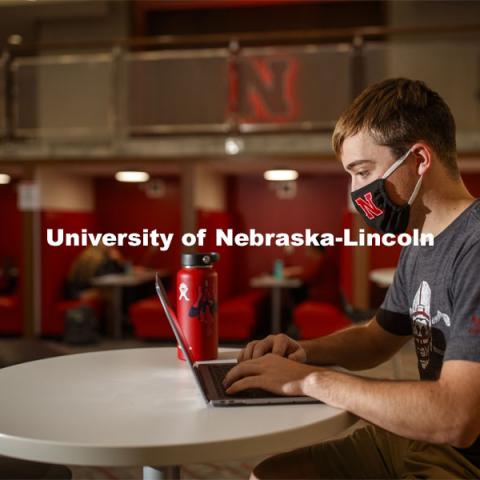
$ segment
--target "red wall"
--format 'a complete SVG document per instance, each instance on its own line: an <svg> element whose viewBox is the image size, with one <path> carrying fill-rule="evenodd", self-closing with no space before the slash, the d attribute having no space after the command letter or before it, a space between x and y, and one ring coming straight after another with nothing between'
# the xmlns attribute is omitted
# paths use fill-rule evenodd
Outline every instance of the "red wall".
<svg viewBox="0 0 480 480"><path fill-rule="evenodd" d="M166 191L165 196L158 198L149 198L143 189L143 184L120 183L112 179L96 179L95 184L95 199L97 219L100 231L104 232L119 233L123 232L130 233L137 232L141 233L144 228L151 230L155 229L159 232L175 234L171 248L163 253L156 246L149 249L145 247L132 247L126 246L121 248L126 258L134 263L154 268L165 268L174 271L178 268L180 261L181 204L180 181L177 177L162 178L166 181Z"/></svg>
<svg viewBox="0 0 480 480"><path fill-rule="evenodd" d="M22 251L22 220L21 213L17 207L17 199L16 184L11 183L7 185L0 185L0 256L10 256L14 258L18 266Z"/></svg>
<svg viewBox="0 0 480 480"><path fill-rule="evenodd" d="M18 275L17 294L19 297L19 310L16 312L18 325L22 325L22 312L23 304L22 300L23 294L23 260L22 249L23 243L22 214L17 207L17 187L16 183L11 183L6 185L0 185L0 258L8 256L13 258L15 264L18 269Z"/></svg>
<svg viewBox="0 0 480 480"><path fill-rule="evenodd" d="M480 174L476 173L463 173L462 177L467 188L474 197L480 198Z"/></svg>
<svg viewBox="0 0 480 480"><path fill-rule="evenodd" d="M303 232L307 227L316 232L325 232L340 233L342 228L342 213L347 205L348 177L342 174L325 174L312 176L302 175L297 181L297 196L292 199L278 199L269 182L259 176L230 177L228 188L229 195L228 202L230 211L235 213L237 220L237 231L247 231L252 228L260 232L285 233ZM305 248L297 248L288 256L282 247L243 247L237 249L236 262L236 274L237 286L239 290L248 288L248 279L263 272L270 272L275 258L283 258L287 265L301 264L305 259Z"/></svg>

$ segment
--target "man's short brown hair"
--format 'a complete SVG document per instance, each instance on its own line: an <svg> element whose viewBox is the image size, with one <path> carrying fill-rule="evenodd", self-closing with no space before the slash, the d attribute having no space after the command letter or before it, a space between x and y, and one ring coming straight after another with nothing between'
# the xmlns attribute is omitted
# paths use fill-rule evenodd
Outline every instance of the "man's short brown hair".
<svg viewBox="0 0 480 480"><path fill-rule="evenodd" d="M452 177L458 178L459 172L456 158L455 121L448 106L439 94L428 88L424 82L400 78L384 80L371 86L360 93L338 120L333 134L332 143L335 152L339 157L345 139L363 130L369 133L377 144L390 147L394 156L399 157L406 152L411 145L418 141L425 141L436 153L440 161Z"/></svg>

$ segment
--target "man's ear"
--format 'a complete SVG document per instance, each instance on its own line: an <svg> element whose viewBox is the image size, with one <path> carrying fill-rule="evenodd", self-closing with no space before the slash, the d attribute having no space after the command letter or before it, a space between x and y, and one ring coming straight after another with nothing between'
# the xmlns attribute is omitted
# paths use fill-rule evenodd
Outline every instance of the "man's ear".
<svg viewBox="0 0 480 480"><path fill-rule="evenodd" d="M418 175L424 175L428 171L431 166L433 158L433 151L429 145L423 142L418 142L411 147L411 148L416 160L416 168Z"/></svg>

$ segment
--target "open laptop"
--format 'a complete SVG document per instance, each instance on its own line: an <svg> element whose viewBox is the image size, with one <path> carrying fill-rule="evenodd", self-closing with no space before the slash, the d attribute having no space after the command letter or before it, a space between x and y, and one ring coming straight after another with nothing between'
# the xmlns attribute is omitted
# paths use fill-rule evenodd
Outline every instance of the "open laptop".
<svg viewBox="0 0 480 480"><path fill-rule="evenodd" d="M236 360L226 361L209 361L195 362L191 353L191 347L188 343L177 320L175 313L169 304L165 290L157 272L156 279L156 290L168 320L188 365L191 370L204 399L209 406L238 406L253 405L311 403L321 403L312 397L304 396L279 396L263 390L257 389L249 389L234 395L230 395L226 394L222 382L227 372L237 364Z"/></svg>

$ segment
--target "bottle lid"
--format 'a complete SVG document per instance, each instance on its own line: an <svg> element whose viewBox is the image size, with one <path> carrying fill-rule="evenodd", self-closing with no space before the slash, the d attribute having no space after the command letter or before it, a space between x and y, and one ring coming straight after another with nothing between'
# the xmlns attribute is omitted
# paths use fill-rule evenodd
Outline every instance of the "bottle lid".
<svg viewBox="0 0 480 480"><path fill-rule="evenodd" d="M215 252L208 252L204 253L183 253L181 257L182 266L187 267L202 267L211 266L219 260L219 254Z"/></svg>

